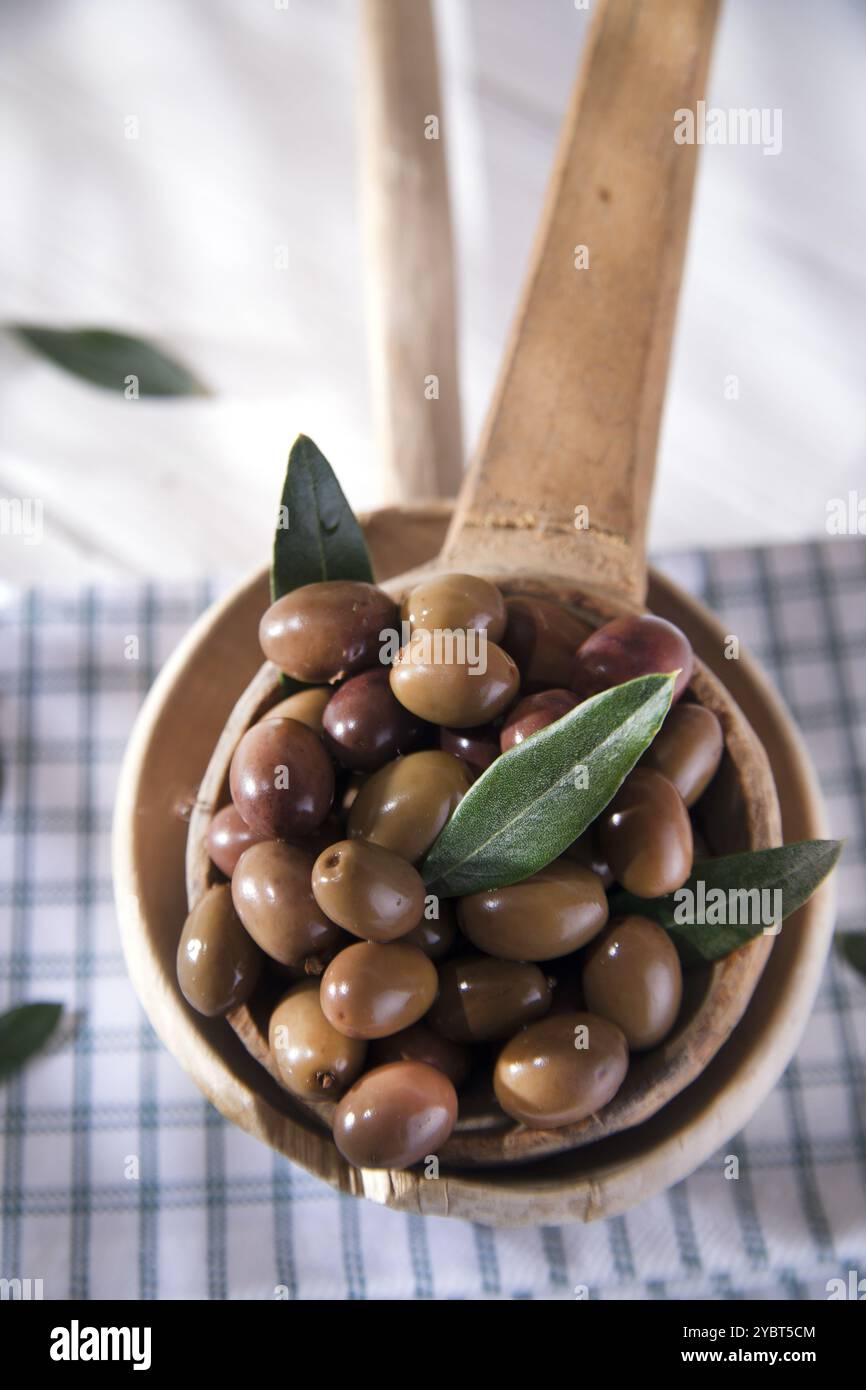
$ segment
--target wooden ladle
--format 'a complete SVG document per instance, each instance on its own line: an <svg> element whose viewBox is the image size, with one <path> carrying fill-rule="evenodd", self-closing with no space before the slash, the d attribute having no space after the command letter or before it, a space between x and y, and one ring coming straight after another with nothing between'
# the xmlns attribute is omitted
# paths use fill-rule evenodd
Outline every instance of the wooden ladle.
<svg viewBox="0 0 866 1390"><path fill-rule="evenodd" d="M645 525L697 152L673 142L674 110L694 103L702 94L716 11L716 0L666 0L666 4L608 0L590 31L523 297L478 456L465 482L442 551L434 562L384 585L398 599L420 575L457 569L490 575L506 593L540 593L572 607L595 623L642 607L646 595ZM740 1020L766 961L773 938L762 936L712 968L691 974L679 1025L662 1046L634 1060L622 1090L599 1115L555 1131L530 1131L505 1119L484 1097L471 1099L461 1126L441 1152L442 1162L457 1166L523 1161L573 1148L636 1125L656 1112L701 1073ZM744 716L718 680L698 661L691 691L723 721L726 750L722 768L702 808L707 836L716 853L780 843L779 807L766 755ZM266 663L238 702L213 753L191 820L186 867L191 906L213 879L204 841L210 818L225 799L230 758L243 732L279 698L278 672ZM267 1014L274 997L266 991L229 1017L248 1050L279 1080L267 1047ZM315 1119L328 1123L329 1107L315 1106Z"/></svg>

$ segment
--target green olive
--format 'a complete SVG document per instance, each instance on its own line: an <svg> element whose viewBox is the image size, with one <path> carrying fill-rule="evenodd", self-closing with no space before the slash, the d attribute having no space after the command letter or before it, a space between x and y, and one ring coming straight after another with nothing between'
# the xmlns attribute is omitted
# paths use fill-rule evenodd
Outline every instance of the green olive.
<svg viewBox="0 0 866 1390"><path fill-rule="evenodd" d="M461 651L458 643L449 651L442 638L441 651L436 647L436 635L422 631L414 633L411 643L402 649L391 670L391 689L397 700L414 714L429 722L457 729L485 724L504 712L516 696L519 686L519 672L511 657L493 642L480 640L478 652L473 654L468 648ZM454 640L465 637L466 633L457 633Z"/></svg>
<svg viewBox="0 0 866 1390"><path fill-rule="evenodd" d="M392 851L413 864L422 859L471 785L471 779L464 764L456 756L436 750L429 750L412 754L389 763L365 781L349 810L347 829L351 838L362 837Z"/></svg>
<svg viewBox="0 0 866 1390"><path fill-rule="evenodd" d="M458 921L465 936L480 950L492 956L515 961L542 961L565 955L583 946L601 931L608 918L607 900L601 879L590 870L560 858L529 878L504 888L488 889L462 898L457 906Z"/></svg>
<svg viewBox="0 0 866 1390"><path fill-rule="evenodd" d="M402 606L401 617L413 629L442 630L473 629L486 630L490 641L499 642L505 630L506 620L505 600L497 587L488 581L473 575L454 573L425 580L410 591Z"/></svg>
<svg viewBox="0 0 866 1390"><path fill-rule="evenodd" d="M223 1015L246 1001L254 990L260 975L264 958L258 947L246 931L233 906L230 885L223 884L210 888L188 915L182 931L177 953L177 973L179 985L188 1003L201 1014L210 1017Z"/></svg>
<svg viewBox="0 0 866 1390"><path fill-rule="evenodd" d="M367 1044L362 1040L350 1038L334 1029L323 1013L320 1001L320 988L318 980L307 980L293 987L279 1002L271 1015L269 1026L269 1045L282 1081L287 1090L304 1100L334 1099L360 1074L366 1060Z"/></svg>
<svg viewBox="0 0 866 1390"><path fill-rule="evenodd" d="M628 1048L625 1036L616 1025L593 1014L580 1012L557 1012L520 1030L502 1049L494 1069L494 1090L504 1112L530 1128L556 1128L581 1121L597 1113L612 1100L625 1078L628 1067Z"/></svg>
<svg viewBox="0 0 866 1390"><path fill-rule="evenodd" d="M331 846L318 857L312 871L312 891L322 912L354 935L370 941L387 942L403 936L417 926L423 915L425 902L425 888L419 873L411 864L389 850L363 839L342 840Z"/></svg>

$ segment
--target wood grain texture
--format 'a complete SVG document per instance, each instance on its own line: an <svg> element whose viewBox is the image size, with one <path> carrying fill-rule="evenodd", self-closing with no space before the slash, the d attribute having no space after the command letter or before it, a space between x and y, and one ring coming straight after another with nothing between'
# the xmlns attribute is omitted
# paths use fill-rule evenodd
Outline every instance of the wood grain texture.
<svg viewBox="0 0 866 1390"><path fill-rule="evenodd" d="M560 139L559 149L524 291L476 459L458 505L443 557L456 569L467 563L495 568L505 557L519 554L525 567L580 576L586 584L642 602L645 594L645 528L696 164L696 147L674 144L674 112L703 96L718 0L610 0L598 7ZM575 507L589 507L589 529L575 528ZM577 269L574 259L583 246L589 265Z"/></svg>
<svg viewBox="0 0 866 1390"><path fill-rule="evenodd" d="M367 300L380 475L386 498L396 501L456 493L464 472L457 362L454 255L445 153L449 138L439 85L435 37L429 0L364 0L361 99L362 158L361 169L367 262Z"/></svg>

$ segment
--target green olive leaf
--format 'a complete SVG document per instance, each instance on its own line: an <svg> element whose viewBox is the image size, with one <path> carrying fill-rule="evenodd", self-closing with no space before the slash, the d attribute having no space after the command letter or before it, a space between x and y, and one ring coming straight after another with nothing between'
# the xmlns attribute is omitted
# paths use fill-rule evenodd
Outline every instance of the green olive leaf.
<svg viewBox="0 0 866 1390"><path fill-rule="evenodd" d="M0 1016L0 1080L4 1079L21 1067L28 1058L40 1049L53 1032L63 1011L60 1003L39 1003L19 1005Z"/></svg>
<svg viewBox="0 0 866 1390"><path fill-rule="evenodd" d="M271 596L274 600L306 584L331 580L355 580L373 582L372 568L362 531L327 460L312 440L300 434L291 448L275 531L271 572Z"/></svg>
<svg viewBox="0 0 866 1390"><path fill-rule="evenodd" d="M362 531L329 463L313 441L300 434L291 448L275 529L270 576L271 602L306 584L331 580L356 580L373 582L372 568ZM304 688L303 684L283 674L281 680L284 696Z"/></svg>
<svg viewBox="0 0 866 1390"><path fill-rule="evenodd" d="M654 899L643 899L617 889L609 897L612 917L634 913L656 920L671 936L685 965L717 961L762 933L768 927L777 926L807 901L834 867L841 852L842 842L833 840L810 840L770 849L743 852L697 863L683 887L674 893Z"/></svg>
<svg viewBox="0 0 866 1390"><path fill-rule="evenodd" d="M543 868L565 850L602 811L659 730L671 702L676 674L642 676L584 701L567 714L498 758L471 787L427 854L421 872L432 893L448 897L516 883Z"/></svg>
<svg viewBox="0 0 866 1390"><path fill-rule="evenodd" d="M145 340L104 329L56 330L25 324L11 324L10 331L55 365L89 383L121 395L135 391L129 398L208 396L208 390L184 365Z"/></svg>
<svg viewBox="0 0 866 1390"><path fill-rule="evenodd" d="M860 932L847 932L837 934L837 948L844 958L866 979L866 933Z"/></svg>

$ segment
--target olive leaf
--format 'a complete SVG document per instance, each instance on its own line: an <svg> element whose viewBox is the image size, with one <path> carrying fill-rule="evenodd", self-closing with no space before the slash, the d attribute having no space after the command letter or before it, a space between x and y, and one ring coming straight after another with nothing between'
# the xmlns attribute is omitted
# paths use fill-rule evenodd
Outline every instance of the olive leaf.
<svg viewBox="0 0 866 1390"><path fill-rule="evenodd" d="M837 935L837 948L844 958L866 979L866 933L845 932Z"/></svg>
<svg viewBox="0 0 866 1390"><path fill-rule="evenodd" d="M567 714L499 757L471 787L427 854L421 872L432 893L448 897L518 882L541 869L564 851L600 813L656 734L671 703L675 675L657 674L632 680L584 701Z"/></svg>
<svg viewBox="0 0 866 1390"><path fill-rule="evenodd" d="M674 893L653 899L643 899L617 889L610 896L611 915L638 914L655 920L669 932L685 965L717 961L785 919L808 900L839 859L842 843L834 840L808 840L779 847L739 853L697 863L685 884Z"/></svg>
<svg viewBox="0 0 866 1390"><path fill-rule="evenodd" d="M62 1004L39 1002L18 1006L0 1016L0 1081L21 1067L29 1057L40 1049L53 1032L62 1013Z"/></svg>
<svg viewBox="0 0 866 1390"><path fill-rule="evenodd" d="M373 581L372 568L362 531L327 460L312 440L299 434L290 452L275 533L271 570L271 596L274 600L306 584L330 580L348 580Z"/></svg>
<svg viewBox="0 0 866 1390"><path fill-rule="evenodd" d="M57 330L26 324L10 324L9 330L58 367L94 385L123 395L134 386L139 398L202 396L211 394L186 366L143 339L103 329Z"/></svg>

